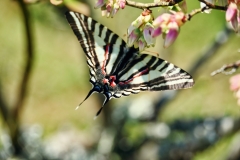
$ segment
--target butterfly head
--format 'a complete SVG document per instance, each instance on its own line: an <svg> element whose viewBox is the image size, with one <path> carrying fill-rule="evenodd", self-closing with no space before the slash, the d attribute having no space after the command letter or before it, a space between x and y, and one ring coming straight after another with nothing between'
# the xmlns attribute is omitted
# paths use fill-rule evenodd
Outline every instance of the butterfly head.
<svg viewBox="0 0 240 160"><path fill-rule="evenodd" d="M105 82L103 86L98 84L95 84L92 89L91 89L86 97L78 106L78 107L94 93L94 92L103 93L105 97L105 99L102 106L98 112L97 111L96 117L100 114L104 105L112 98L112 94L109 90L109 84L112 82L108 83L110 82Z"/></svg>

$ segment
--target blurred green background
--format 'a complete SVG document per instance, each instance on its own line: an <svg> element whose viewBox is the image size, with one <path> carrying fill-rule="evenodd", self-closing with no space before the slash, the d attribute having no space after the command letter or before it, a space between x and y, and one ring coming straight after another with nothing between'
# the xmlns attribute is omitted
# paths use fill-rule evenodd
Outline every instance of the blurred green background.
<svg viewBox="0 0 240 160"><path fill-rule="evenodd" d="M52 5L49 1L44 0L37 3L27 5L30 13L33 29L35 61L33 72L30 78L29 90L27 96L21 116L21 120L22 126L31 126L35 124L42 126L43 130L43 140L55 134L63 127L67 126L77 132L85 146L89 146L96 141L98 141L103 123L103 115L101 114L97 120L92 120L101 105L97 99L97 93L92 96L77 110L74 109L85 97L91 87L89 80L88 68L86 64L84 54L76 38L68 24L63 13L67 10L63 5L57 6ZM191 89L181 91L176 98L169 103L161 112L158 121L167 122L172 122L178 119L184 119L188 120L192 119L208 117L220 117L225 116L240 117L240 108L233 94L229 89L229 80L230 76L222 75L222 74L211 77L210 73L225 64L233 62L239 59L239 37L234 33L229 39L218 51L214 56L209 58L197 72L194 77L195 81L195 86ZM22 15L19 9L17 1L3 0L0 3L0 75L5 99L10 106L16 101L17 92L20 79L23 71L25 43ZM214 40L217 33L225 27L225 12L219 11L212 11L211 15L202 13L194 17L181 28L181 32L175 43L167 49L162 48L163 42L161 37L159 37L155 47L146 50L159 53L159 57L167 60L186 70L187 71L196 59L199 58ZM93 9L95 0L89 0L90 8L83 8L87 6L69 0L65 2L69 6L79 7L78 10L86 13L92 13L92 17L112 30L126 40L126 31L131 22L137 18L141 12L139 9L132 8L127 6L124 10L120 10L114 18L101 17L100 10ZM216 159L220 160L226 157L230 144L235 135L232 135L221 140L204 151L194 155L194 159L204 159L209 160ZM151 93L142 93L119 99L110 100L115 104L118 105L140 97L150 101L160 98L158 93L155 92ZM199 1L187 1L188 5L188 12L199 7ZM135 131L130 124L129 135L135 135ZM155 17L161 13L157 9L153 9ZM4 123L0 118L0 125L1 131L4 127ZM110 108L104 108L106 111Z"/></svg>

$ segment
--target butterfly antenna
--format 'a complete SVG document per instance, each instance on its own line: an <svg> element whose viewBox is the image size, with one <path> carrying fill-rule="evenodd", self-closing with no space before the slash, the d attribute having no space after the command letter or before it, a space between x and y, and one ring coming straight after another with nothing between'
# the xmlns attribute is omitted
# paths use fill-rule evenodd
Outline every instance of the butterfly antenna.
<svg viewBox="0 0 240 160"><path fill-rule="evenodd" d="M110 92L106 92L104 93L105 97L106 97L102 106L96 114L96 117L95 115L94 120L97 119L97 118L101 112L104 106L111 98L112 94Z"/></svg>
<svg viewBox="0 0 240 160"><path fill-rule="evenodd" d="M89 98L94 92L100 92L101 91L100 87L96 85L96 86L93 87L89 92L85 99L77 106L75 110L77 110L83 102Z"/></svg>

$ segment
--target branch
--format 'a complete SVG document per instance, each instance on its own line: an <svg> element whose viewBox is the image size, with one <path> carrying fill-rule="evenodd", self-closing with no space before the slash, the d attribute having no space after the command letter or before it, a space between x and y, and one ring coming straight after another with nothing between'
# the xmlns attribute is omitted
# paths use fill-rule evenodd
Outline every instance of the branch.
<svg viewBox="0 0 240 160"><path fill-rule="evenodd" d="M21 79L20 86L20 87L16 103L14 107L13 114L13 115L17 120L19 116L19 111L21 111L22 110L25 97L26 97L27 87L32 69L34 56L33 47L33 43L31 31L31 23L29 18L29 14L25 4L23 1L24 0L18 0L19 4L22 11L24 23L25 27L24 27L26 35L26 50L25 54L26 58L26 62L22 80Z"/></svg>
<svg viewBox="0 0 240 160"><path fill-rule="evenodd" d="M215 71L214 70L211 74L211 76L213 76L220 73L227 75L234 73L240 66L240 60L239 60L235 62L230 64L224 65L219 69ZM231 69L230 71L226 71L230 69Z"/></svg>
<svg viewBox="0 0 240 160"><path fill-rule="evenodd" d="M147 3L143 3L127 0L126 1L126 5L136 8L142 9L146 9L157 7L163 7L172 6L181 2L183 0L160 0L159 2ZM204 0L198 0L198 1L203 3L207 5L205 7L193 10L192 12L186 15L186 22L188 19L188 21L194 16L199 13L201 13L205 11L205 10L212 9L221 10L226 11L227 10L227 6L223 6L215 5Z"/></svg>
<svg viewBox="0 0 240 160"><path fill-rule="evenodd" d="M206 6L209 8L207 9L213 9L226 11L227 10L227 6L223 6L215 5L204 0L198 0L198 1L203 3L207 5Z"/></svg>
<svg viewBox="0 0 240 160"><path fill-rule="evenodd" d="M4 100L4 96L2 94L2 88L0 83L0 111L4 121L7 123L8 123L8 116L9 114L8 111L9 113L7 105Z"/></svg>
<svg viewBox="0 0 240 160"><path fill-rule="evenodd" d="M136 8L145 9L145 8L149 9L150 8L163 7L172 6L177 4L183 1L184 0L159 0L159 2L148 3L144 3L132 1L130 0L126 0L126 5ZM206 1L207 0L198 0L198 1L203 3L206 4L207 8L205 9L213 9L226 11L227 10L227 6L223 6L215 5Z"/></svg>
<svg viewBox="0 0 240 160"><path fill-rule="evenodd" d="M148 8L163 7L172 6L176 4L181 2L183 0L160 0L159 2L147 3L143 3L127 0L126 1L126 5L136 8L145 9L145 8L150 9Z"/></svg>
<svg viewBox="0 0 240 160"><path fill-rule="evenodd" d="M225 11L227 10L227 6L222 6L214 5L210 3L203 0L198 0L201 2L206 4L206 6L202 8L196 9L192 11L190 12L192 13L187 14L185 20L188 21L186 20L190 21L191 18L197 14L200 13L204 12L205 10L212 9L221 10Z"/></svg>

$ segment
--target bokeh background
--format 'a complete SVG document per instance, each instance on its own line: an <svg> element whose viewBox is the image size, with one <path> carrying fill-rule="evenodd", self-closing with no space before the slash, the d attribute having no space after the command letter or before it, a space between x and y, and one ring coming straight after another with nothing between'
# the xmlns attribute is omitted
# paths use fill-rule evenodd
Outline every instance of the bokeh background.
<svg viewBox="0 0 240 160"><path fill-rule="evenodd" d="M229 81L230 75L224 75L220 74L213 77L209 74L224 65L233 62L239 59L240 50L239 45L240 40L238 35L226 29L225 12L219 11L213 11L209 14L202 13L194 17L182 27L179 37L171 47L164 50L162 38L159 36L155 48L147 48L147 53L158 53L160 58L166 59L187 71L191 71L195 80L195 86L191 89L174 92L146 92L119 99L113 99L104 109L103 113L94 121L93 118L100 107L104 99L103 95L93 94L78 110L74 109L85 97L91 87L89 80L88 68L85 61L85 56L76 38L66 20L64 14L68 10L73 10L89 15L112 30L126 40L126 31L131 22L139 16L141 10L129 7L119 11L113 18L101 17L101 11L94 9L95 0L77 1L70 0L56 6L45 0L41 0L33 3L29 2L25 4L30 20L34 57L34 62L22 108L19 112L18 122L12 122L19 127L17 142L20 147L16 153L16 147L12 144L8 124L5 120L3 110L0 118L0 159L6 159L10 157L26 159L102 159L119 160L136 159L140 160L169 159L221 160L228 159L240 158L240 137L239 126L240 109L233 94L229 89ZM18 1L8 0L1 0L0 5L0 85L1 97L11 113L19 97L19 92L26 59L26 36L23 16L21 6ZM188 1L188 12L199 7L199 1ZM213 50L209 50L221 34L220 45L215 46ZM156 18L163 10L153 9ZM197 66L196 62L205 55L205 59ZM225 32L228 36L224 37Z"/></svg>

